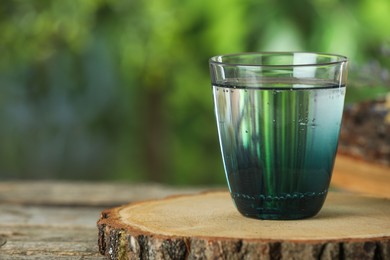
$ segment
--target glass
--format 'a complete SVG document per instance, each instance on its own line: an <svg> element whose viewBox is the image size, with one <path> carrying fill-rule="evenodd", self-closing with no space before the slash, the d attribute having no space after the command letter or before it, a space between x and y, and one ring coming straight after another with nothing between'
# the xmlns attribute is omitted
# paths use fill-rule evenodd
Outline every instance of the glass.
<svg viewBox="0 0 390 260"><path fill-rule="evenodd" d="M311 217L317 214L325 201L330 182L337 149L347 80L347 58L339 55L316 53L290 52L275 52L271 53L246 53L216 56L211 58L209 62L218 133L225 172L231 196L239 212L244 216L261 219L299 219Z"/></svg>

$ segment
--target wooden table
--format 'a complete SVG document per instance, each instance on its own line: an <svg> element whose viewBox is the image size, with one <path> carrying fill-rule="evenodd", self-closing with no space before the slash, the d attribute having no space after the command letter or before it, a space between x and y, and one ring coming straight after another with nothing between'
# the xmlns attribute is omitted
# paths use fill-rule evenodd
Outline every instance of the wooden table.
<svg viewBox="0 0 390 260"><path fill-rule="evenodd" d="M96 223L100 216L100 212L104 209L127 203L131 201L159 198L178 193L193 193L203 189L172 188L165 186L150 184L141 185L113 183L49 182L0 182L0 260L16 259L106 259L98 253L98 232Z"/></svg>

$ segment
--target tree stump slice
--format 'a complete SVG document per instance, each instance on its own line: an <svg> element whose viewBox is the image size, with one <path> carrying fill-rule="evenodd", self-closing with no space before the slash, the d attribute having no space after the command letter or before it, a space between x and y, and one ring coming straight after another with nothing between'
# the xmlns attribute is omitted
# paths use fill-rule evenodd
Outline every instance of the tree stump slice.
<svg viewBox="0 0 390 260"><path fill-rule="evenodd" d="M292 221L258 220L243 217L236 210L228 192L221 191L190 195L174 196L163 199L132 203L125 206L104 210L98 223L100 253L111 259L390 259L390 200L343 193L329 193L324 206L318 215L308 219Z"/></svg>

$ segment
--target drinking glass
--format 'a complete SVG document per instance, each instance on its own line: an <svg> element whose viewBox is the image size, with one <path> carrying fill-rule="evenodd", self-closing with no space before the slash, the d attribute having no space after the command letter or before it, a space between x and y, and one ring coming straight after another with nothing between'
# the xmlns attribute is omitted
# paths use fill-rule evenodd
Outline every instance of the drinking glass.
<svg viewBox="0 0 390 260"><path fill-rule="evenodd" d="M209 61L217 127L224 168L230 193L236 207L241 214L250 218L280 220L309 218L317 214L325 201L330 182L337 149L347 81L347 58L341 55L301 52L265 52L223 55L212 57Z"/></svg>

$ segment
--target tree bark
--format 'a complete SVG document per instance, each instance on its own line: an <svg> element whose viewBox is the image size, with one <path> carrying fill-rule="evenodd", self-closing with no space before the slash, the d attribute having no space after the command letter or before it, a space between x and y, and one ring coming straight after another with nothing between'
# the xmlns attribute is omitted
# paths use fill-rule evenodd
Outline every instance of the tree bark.
<svg viewBox="0 0 390 260"><path fill-rule="evenodd" d="M351 105L346 105L343 115L343 119L339 141L339 152L343 154L357 158L361 160L379 165L390 167L390 94L386 97L388 98L362 102Z"/></svg>

